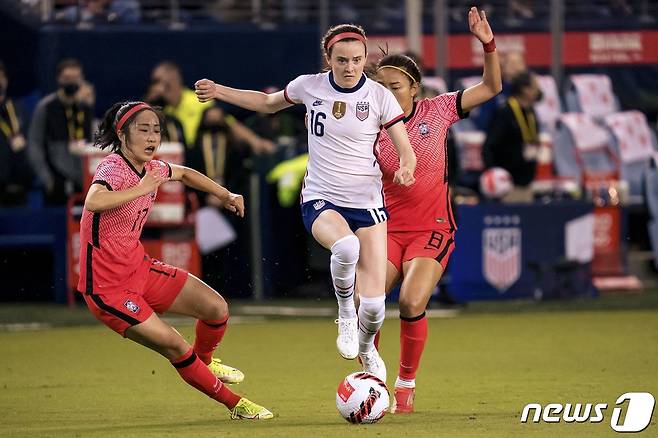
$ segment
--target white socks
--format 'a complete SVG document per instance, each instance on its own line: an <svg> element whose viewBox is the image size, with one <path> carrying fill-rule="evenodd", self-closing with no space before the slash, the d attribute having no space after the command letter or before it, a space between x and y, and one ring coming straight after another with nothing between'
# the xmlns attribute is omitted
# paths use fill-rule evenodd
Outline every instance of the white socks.
<svg viewBox="0 0 658 438"><path fill-rule="evenodd" d="M358 261L359 257L360 246L358 238L354 235L348 235L336 241L331 248L332 253L330 267L336 297L338 302L339 318L356 318L356 311L354 301L354 289L356 265Z"/></svg>
<svg viewBox="0 0 658 438"><path fill-rule="evenodd" d="M359 324L359 330L358 334L359 344L359 354L367 353L374 348L374 337L381 327L385 317L385 294L375 297L365 297L360 294L360 303L358 312Z"/></svg>
<svg viewBox="0 0 658 438"><path fill-rule="evenodd" d="M398 376L395 383L395 387L397 387L413 389L415 388L415 379L409 380L401 378Z"/></svg>

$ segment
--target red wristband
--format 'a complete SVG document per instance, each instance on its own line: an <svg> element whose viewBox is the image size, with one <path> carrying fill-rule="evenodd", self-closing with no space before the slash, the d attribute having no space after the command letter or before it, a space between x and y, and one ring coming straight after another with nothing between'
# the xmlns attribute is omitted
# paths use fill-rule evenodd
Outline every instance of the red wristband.
<svg viewBox="0 0 658 438"><path fill-rule="evenodd" d="M483 48L485 53L490 53L496 50L495 38L491 38L493 39L489 42L485 44L484 42L483 44Z"/></svg>

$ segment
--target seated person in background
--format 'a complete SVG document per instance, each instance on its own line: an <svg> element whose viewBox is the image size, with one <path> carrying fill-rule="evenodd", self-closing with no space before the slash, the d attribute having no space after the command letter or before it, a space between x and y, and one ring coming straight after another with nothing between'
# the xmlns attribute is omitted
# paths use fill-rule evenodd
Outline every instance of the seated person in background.
<svg viewBox="0 0 658 438"><path fill-rule="evenodd" d="M291 158L307 151L307 131L303 118L290 112L281 112L273 114L259 113L252 115L245 120L245 125L264 138L275 143L280 147L283 147L283 155L281 158ZM263 92L268 93L274 93L280 90L276 87L271 86L264 89ZM265 152L275 152L274 149L266 149Z"/></svg>
<svg viewBox="0 0 658 438"><path fill-rule="evenodd" d="M258 155L262 153L272 153L276 147L271 141L261 138L250 129L240 123L232 116L226 113L221 107L214 105L204 111L195 144L186 151L186 161L189 167L193 168L217 182L223 184L227 179L226 171L237 171L243 168L242 161L246 154L238 147L243 143L250 145L252 153ZM218 205L210 196L201 200L201 204Z"/></svg>
<svg viewBox="0 0 658 438"><path fill-rule="evenodd" d="M508 202L529 202L533 199L529 186L535 175L537 150L539 143L539 127L533 108L534 103L541 99L542 94L534 74L530 72L525 72L517 75L510 84L510 95L505 104L495 115L483 147L483 159L486 168L499 167L506 169L512 176L515 188L504 200Z"/></svg>
<svg viewBox="0 0 658 438"><path fill-rule="evenodd" d="M82 167L80 154L85 144L91 141L92 129L94 92L92 86L85 82L81 63L75 59L64 59L58 64L57 71L58 91L44 97L38 104L34 112L28 135L28 153L34 171L43 185L47 203L55 205L64 205L71 194L80 191L82 187Z"/></svg>
<svg viewBox="0 0 658 438"><path fill-rule="evenodd" d="M241 191L246 192L250 190L250 176L254 166L248 164L252 155L262 153L260 149L246 147L247 139L253 137L260 139L256 134L236 121L221 108L213 104L204 112L194 145L186 151L186 165L200 172L219 184L232 184ZM206 248L201 248L203 279L206 283L233 296L245 294L248 289L244 287L250 280L250 267L243 262L250 259L249 232L249 221L238 220L223 213L221 200L212 194L196 191L200 206L208 208L202 210L206 216L210 214L215 217L215 221L197 221L197 228L201 236L210 233L219 240L213 245L206 244ZM209 211L216 208L216 215Z"/></svg>
<svg viewBox="0 0 658 438"><path fill-rule="evenodd" d="M24 134L25 119L20 107L15 104L11 98L7 97L8 78L4 64L0 61L0 206L12 205L25 203L25 196L32 183L32 174L25 149L26 141Z"/></svg>

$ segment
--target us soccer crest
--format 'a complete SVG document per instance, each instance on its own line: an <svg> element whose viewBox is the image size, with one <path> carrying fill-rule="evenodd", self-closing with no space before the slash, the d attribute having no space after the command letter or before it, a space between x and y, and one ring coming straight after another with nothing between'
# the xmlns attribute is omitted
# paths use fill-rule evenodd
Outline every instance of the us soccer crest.
<svg viewBox="0 0 658 438"><path fill-rule="evenodd" d="M332 112L333 116L337 119L340 119L345 115L346 111L346 103L341 101L335 101L333 104Z"/></svg>
<svg viewBox="0 0 658 438"><path fill-rule="evenodd" d="M367 119L369 115L369 102L358 102L356 105L356 116L358 120L363 121Z"/></svg>
<svg viewBox="0 0 658 438"><path fill-rule="evenodd" d="M483 230L483 274L487 282L497 289L499 293L504 293L520 278L521 272L521 257L522 253L521 242L522 233L519 227L490 227ZM501 224L502 220L499 216L489 220L497 225Z"/></svg>

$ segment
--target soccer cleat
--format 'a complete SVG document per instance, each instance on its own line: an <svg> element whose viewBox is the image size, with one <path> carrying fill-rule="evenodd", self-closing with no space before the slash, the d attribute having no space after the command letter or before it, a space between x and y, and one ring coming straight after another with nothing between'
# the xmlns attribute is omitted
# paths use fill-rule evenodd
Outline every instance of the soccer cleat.
<svg viewBox="0 0 658 438"><path fill-rule="evenodd" d="M390 410L391 413L396 414L406 414L413 413L413 405L415 394L415 388L405 388L396 386L394 390L394 396Z"/></svg>
<svg viewBox="0 0 658 438"><path fill-rule="evenodd" d="M384 382L386 382L386 378L387 374L385 364L383 360L376 349L374 347L371 351L367 353L360 353L359 356L363 366L363 370L374 375Z"/></svg>
<svg viewBox="0 0 658 438"><path fill-rule="evenodd" d="M233 367L226 365L222 364L220 359L213 358L210 364L207 365L211 372L222 382L228 384L234 384L241 383L244 379L244 374L239 370Z"/></svg>
<svg viewBox="0 0 658 438"><path fill-rule="evenodd" d="M357 318L339 318L334 321L338 326L338 335L336 343L339 353L344 359L352 360L356 358L358 354L359 345L358 340L357 326L358 322Z"/></svg>
<svg viewBox="0 0 658 438"><path fill-rule="evenodd" d="M230 419L240 419L259 420L270 419L274 417L273 413L267 409L245 398L241 398L236 406L231 411Z"/></svg>

